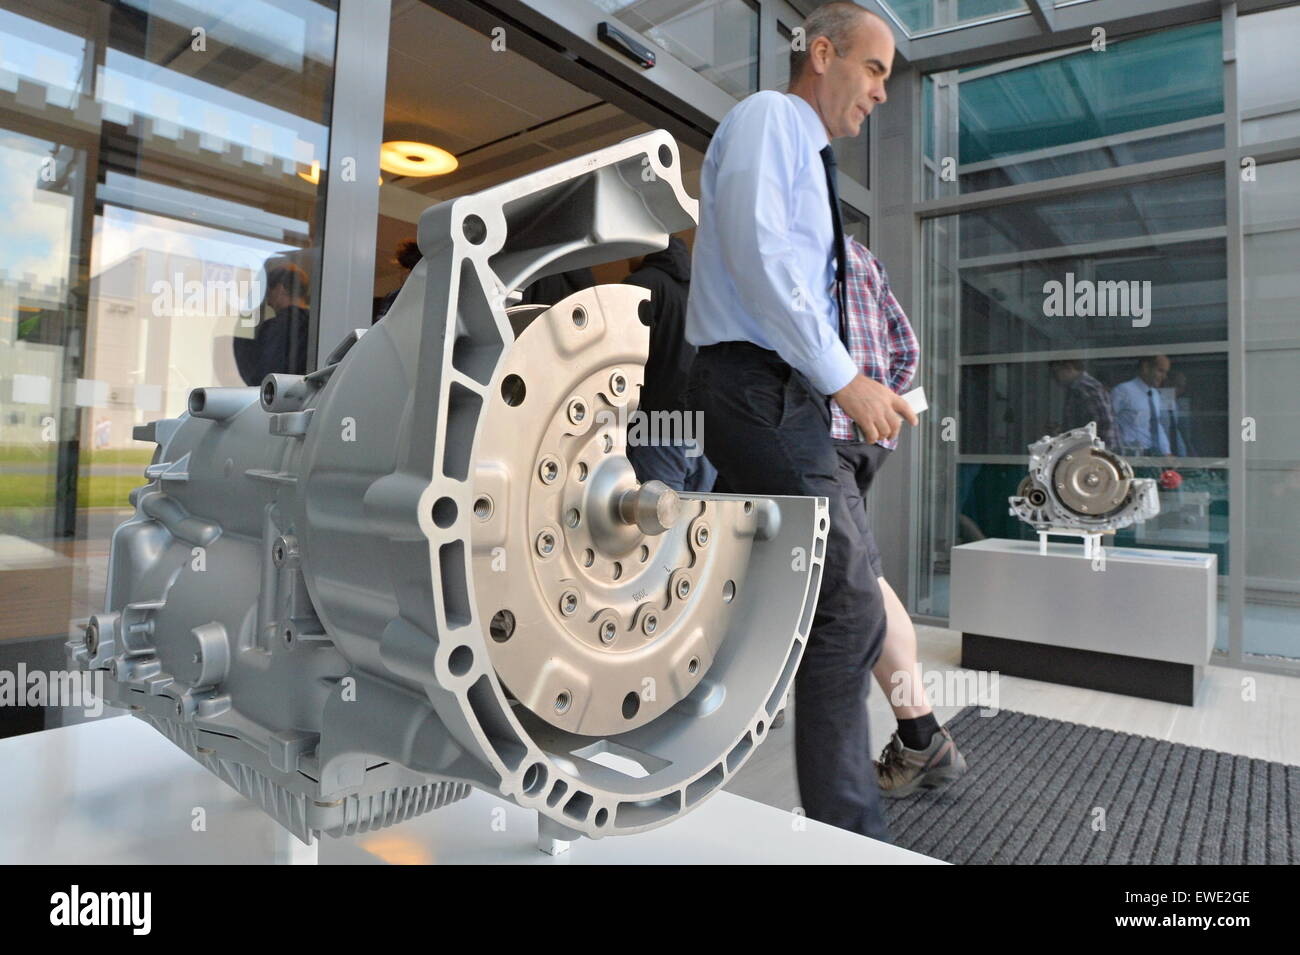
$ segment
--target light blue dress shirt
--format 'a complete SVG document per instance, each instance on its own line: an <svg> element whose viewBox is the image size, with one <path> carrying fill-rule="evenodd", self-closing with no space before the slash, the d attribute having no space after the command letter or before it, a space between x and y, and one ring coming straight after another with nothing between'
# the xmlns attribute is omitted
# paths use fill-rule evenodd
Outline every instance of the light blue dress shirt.
<svg viewBox="0 0 1300 955"><path fill-rule="evenodd" d="M1148 453L1154 448L1160 454L1170 454L1169 434L1164 426L1165 410L1160 389L1149 386L1138 376L1117 385L1112 389L1111 398L1117 430L1127 453ZM1159 443L1157 447L1153 446L1151 436L1152 429L1151 410L1153 404L1156 412L1156 431Z"/></svg>
<svg viewBox="0 0 1300 955"><path fill-rule="evenodd" d="M700 222L695 237L685 336L696 347L727 341L748 341L777 353L825 395L839 391L859 373L839 336L838 305L834 298L833 230L824 167L819 152L830 140L815 110L799 96L766 90L750 96L729 111L710 143L701 172Z"/></svg>

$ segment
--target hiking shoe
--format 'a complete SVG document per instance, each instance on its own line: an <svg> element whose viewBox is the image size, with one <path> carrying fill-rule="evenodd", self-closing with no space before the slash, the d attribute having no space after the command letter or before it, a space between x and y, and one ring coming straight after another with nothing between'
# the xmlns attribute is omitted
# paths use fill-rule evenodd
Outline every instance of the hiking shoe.
<svg viewBox="0 0 1300 955"><path fill-rule="evenodd" d="M875 765L881 794L890 798L902 798L922 789L930 790L944 788L967 771L966 761L957 748L947 728L942 726L933 736L929 746L923 750L913 750L904 746L895 731Z"/></svg>

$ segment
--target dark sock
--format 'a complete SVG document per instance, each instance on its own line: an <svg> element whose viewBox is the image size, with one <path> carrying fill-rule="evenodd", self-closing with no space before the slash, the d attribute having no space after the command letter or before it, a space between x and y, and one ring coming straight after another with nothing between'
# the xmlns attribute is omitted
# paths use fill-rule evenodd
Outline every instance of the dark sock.
<svg viewBox="0 0 1300 955"><path fill-rule="evenodd" d="M918 750L924 750L929 746L935 733L937 733L940 727L932 712L923 716L913 719L898 719L898 733L903 745L909 749Z"/></svg>

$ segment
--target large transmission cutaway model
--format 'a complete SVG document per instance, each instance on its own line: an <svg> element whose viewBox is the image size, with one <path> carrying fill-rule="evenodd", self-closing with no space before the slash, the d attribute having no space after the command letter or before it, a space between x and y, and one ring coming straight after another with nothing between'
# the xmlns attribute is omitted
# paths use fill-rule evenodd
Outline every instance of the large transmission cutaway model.
<svg viewBox="0 0 1300 955"><path fill-rule="evenodd" d="M75 665L104 671L108 702L129 708L307 842L316 834L344 835L393 824L485 788L538 811L547 839L629 833L666 823L720 788L762 741L796 670L815 608L828 518L824 499L677 494L659 483L638 484L624 453L629 413L636 407L649 337L638 313L649 292L626 284L588 288L549 308L506 308L509 293L542 276L662 249L670 233L693 226L696 203L682 188L675 142L659 130L425 212L418 227L423 257L382 322L347 339L320 369L304 377L271 374L260 388L196 389L186 413L136 431L159 446L144 486L131 493L136 512L113 536L106 607L68 648Z"/></svg>
<svg viewBox="0 0 1300 955"><path fill-rule="evenodd" d="M1029 473L1022 481L1015 495L1009 498L1010 513L1034 527L1044 545L1046 536L1068 534L1083 537L1088 556L1100 536L1156 516L1160 512L1156 483L1153 479L1135 478L1128 462L1107 449L1097 435L1095 421L1084 426L1055 436L1046 436L1030 445Z"/></svg>

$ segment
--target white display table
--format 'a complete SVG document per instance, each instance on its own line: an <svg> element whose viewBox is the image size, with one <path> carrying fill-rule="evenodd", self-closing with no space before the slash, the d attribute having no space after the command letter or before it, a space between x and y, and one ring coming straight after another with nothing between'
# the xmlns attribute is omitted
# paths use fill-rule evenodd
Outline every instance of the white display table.
<svg viewBox="0 0 1300 955"><path fill-rule="evenodd" d="M681 820L640 835L576 841L568 852L552 857L537 850L537 814L476 789L469 798L390 828L346 838L320 840L317 852L307 850L276 823L143 722L131 717L116 717L0 740L0 765L6 783L0 789L0 863L104 864L109 863L210 864L316 860L325 864L440 863L612 864L641 863L814 863L921 864L939 861L838 829L725 792L719 792Z"/></svg>

